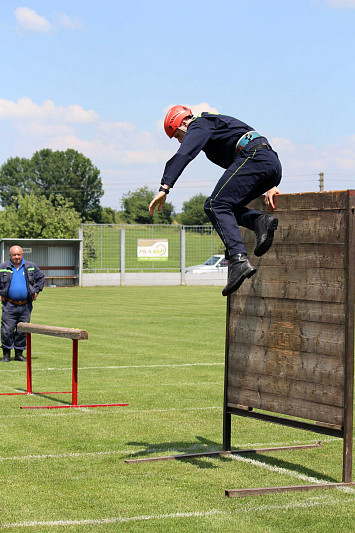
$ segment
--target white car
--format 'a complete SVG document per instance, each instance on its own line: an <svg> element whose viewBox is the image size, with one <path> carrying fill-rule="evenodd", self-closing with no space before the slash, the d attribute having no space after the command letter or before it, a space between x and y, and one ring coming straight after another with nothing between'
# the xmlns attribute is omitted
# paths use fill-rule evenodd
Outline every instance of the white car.
<svg viewBox="0 0 355 533"><path fill-rule="evenodd" d="M228 260L226 260L224 255L214 255L207 260L206 260L204 264L197 265L191 266L186 268L185 273L207 273L214 272L221 273L228 272Z"/></svg>

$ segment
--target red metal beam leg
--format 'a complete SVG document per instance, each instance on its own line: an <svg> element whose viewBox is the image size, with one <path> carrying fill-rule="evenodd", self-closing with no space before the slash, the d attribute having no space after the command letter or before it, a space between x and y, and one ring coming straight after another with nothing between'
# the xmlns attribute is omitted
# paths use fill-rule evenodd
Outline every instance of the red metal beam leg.
<svg viewBox="0 0 355 533"><path fill-rule="evenodd" d="M72 406L77 406L77 398L78 376L78 341L77 339L73 339L73 358L72 379Z"/></svg>
<svg viewBox="0 0 355 533"><path fill-rule="evenodd" d="M27 354L27 394L32 394L32 375L31 354L31 335L30 333L26 333L26 344L27 350L26 348Z"/></svg>

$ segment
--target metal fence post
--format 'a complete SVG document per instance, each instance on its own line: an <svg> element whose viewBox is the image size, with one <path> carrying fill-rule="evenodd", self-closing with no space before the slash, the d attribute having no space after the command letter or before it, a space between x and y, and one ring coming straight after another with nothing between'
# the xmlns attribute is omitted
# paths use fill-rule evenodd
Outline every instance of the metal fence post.
<svg viewBox="0 0 355 533"><path fill-rule="evenodd" d="M185 267L186 263L185 252L186 251L185 244L185 228L181 226L180 235L180 261L181 281L181 285L185 285L186 284L185 273Z"/></svg>
<svg viewBox="0 0 355 533"><path fill-rule="evenodd" d="M120 285L125 285L125 228L121 226L120 233Z"/></svg>
<svg viewBox="0 0 355 533"><path fill-rule="evenodd" d="M100 225L100 246L101 266L101 270L103 267L103 225Z"/></svg>
<svg viewBox="0 0 355 533"><path fill-rule="evenodd" d="M78 238L80 239L79 250L79 284L80 288L82 286L83 264L83 226L80 226L82 227L78 229Z"/></svg>

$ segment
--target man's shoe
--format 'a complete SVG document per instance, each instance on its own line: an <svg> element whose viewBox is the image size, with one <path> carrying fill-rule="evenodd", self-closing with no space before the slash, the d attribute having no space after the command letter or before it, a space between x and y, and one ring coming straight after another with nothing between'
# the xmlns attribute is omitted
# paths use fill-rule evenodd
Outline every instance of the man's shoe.
<svg viewBox="0 0 355 533"><path fill-rule="evenodd" d="M15 350L15 355L14 359L15 361L19 361L23 362L27 360L26 359L22 354L22 351L20 350Z"/></svg>
<svg viewBox="0 0 355 533"><path fill-rule="evenodd" d="M252 276L256 273L256 268L254 267L245 253L233 255L230 259L230 266L229 275L226 287L223 289L222 294L223 296L227 296L236 291L241 285L246 278L250 278Z"/></svg>
<svg viewBox="0 0 355 533"><path fill-rule="evenodd" d="M273 241L274 236L274 232L278 226L278 219L272 215L265 214L267 215L261 215L256 218L254 222L254 230L256 234L257 238L257 243L254 252L255 256L261 256L267 252L271 246Z"/></svg>
<svg viewBox="0 0 355 533"><path fill-rule="evenodd" d="M10 349L4 348L3 349L3 355L2 362L10 362L10 353L11 353Z"/></svg>

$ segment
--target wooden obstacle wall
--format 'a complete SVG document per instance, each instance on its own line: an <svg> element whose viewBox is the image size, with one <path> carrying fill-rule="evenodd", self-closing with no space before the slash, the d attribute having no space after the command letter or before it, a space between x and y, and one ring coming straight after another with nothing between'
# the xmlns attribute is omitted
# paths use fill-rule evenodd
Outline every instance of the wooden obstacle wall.
<svg viewBox="0 0 355 533"><path fill-rule="evenodd" d="M354 316L355 238L354 231L355 191L338 191L336 192L294 194L277 196L277 215L279 223L272 248L261 258L254 257L255 233L245 229L243 236L249 256L258 269L257 274L228 299L227 316L224 439L224 449L230 449L230 414L258 417L255 410L305 419L306 423L302 426L282 421L289 425L344 437L344 458L343 481L349 481L351 474L354 362ZM251 205L261 211L268 212L260 198Z"/></svg>

